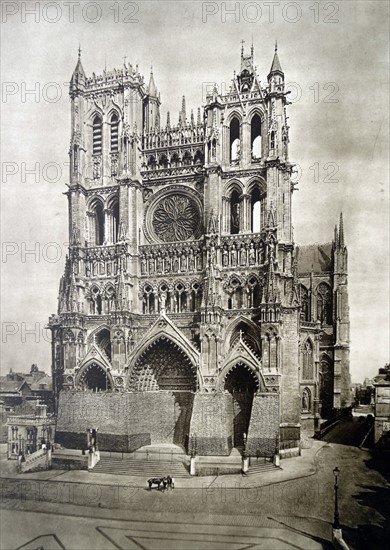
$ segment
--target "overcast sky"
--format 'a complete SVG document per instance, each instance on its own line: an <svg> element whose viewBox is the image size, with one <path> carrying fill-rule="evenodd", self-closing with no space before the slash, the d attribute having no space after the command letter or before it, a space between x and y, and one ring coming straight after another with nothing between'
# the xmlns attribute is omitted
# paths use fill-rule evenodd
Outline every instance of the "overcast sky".
<svg viewBox="0 0 390 550"><path fill-rule="evenodd" d="M187 110L201 106L208 83L215 81L220 89L229 87L234 70L239 70L241 39L249 52L252 35L260 81L265 82L272 61L275 39L293 104L288 109L290 129L290 160L299 164L299 191L293 195L295 243L330 242L340 211L344 213L346 242L349 254L349 281L351 336L351 371L354 382L373 376L389 358L389 267L388 96L388 3L384 1L300 2L274 2L273 12L264 2L109 2L74 2L70 7L61 2L2 2L2 185L2 341L1 370L28 370L32 362L49 371L51 362L50 342L44 327L50 314L56 312L59 279L63 272L67 235L67 202L64 193L69 178L66 166L70 135L70 105L67 86L77 60L77 48L81 42L83 67L88 75L121 66L125 55L148 78L152 62L156 84L161 93L163 122L169 109L172 123L177 120L183 93L187 99ZM39 6L36 14L28 14L32 4ZM38 163L36 176L27 172ZM225 12L237 5L235 14Z"/></svg>

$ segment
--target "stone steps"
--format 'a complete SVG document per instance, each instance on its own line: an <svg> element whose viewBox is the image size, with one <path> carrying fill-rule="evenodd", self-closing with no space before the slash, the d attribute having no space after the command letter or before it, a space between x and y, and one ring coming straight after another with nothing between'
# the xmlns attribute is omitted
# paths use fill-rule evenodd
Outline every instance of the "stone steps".
<svg viewBox="0 0 390 550"><path fill-rule="evenodd" d="M250 466L246 474L247 476L254 475L255 475L269 471L280 469L280 467L276 466L272 463L268 462L270 463L266 463L254 464Z"/></svg>
<svg viewBox="0 0 390 550"><path fill-rule="evenodd" d="M176 478L190 477L188 472L183 463L176 460L171 462L171 461L146 460L144 461L127 458L116 458L102 457L98 464L91 470L95 473L102 473L120 475L140 476L148 478L153 477L166 477L168 474Z"/></svg>

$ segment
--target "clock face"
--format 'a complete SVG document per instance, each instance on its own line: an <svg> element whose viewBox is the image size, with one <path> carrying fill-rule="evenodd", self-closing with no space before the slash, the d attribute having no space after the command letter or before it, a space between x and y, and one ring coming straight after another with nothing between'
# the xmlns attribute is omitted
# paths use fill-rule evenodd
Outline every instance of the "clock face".
<svg viewBox="0 0 390 550"><path fill-rule="evenodd" d="M165 242L185 241L191 238L195 238L200 226L200 213L197 205L195 201L187 196L177 193L160 199L154 209L152 217L152 225L155 235L161 240Z"/></svg>

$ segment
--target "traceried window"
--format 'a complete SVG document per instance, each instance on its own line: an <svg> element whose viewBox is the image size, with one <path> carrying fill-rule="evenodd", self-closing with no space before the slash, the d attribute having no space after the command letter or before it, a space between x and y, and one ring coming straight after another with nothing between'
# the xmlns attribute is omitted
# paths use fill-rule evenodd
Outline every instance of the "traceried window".
<svg viewBox="0 0 390 550"><path fill-rule="evenodd" d="M93 120L93 153L94 155L98 155L102 154L102 120L100 116L96 115Z"/></svg>

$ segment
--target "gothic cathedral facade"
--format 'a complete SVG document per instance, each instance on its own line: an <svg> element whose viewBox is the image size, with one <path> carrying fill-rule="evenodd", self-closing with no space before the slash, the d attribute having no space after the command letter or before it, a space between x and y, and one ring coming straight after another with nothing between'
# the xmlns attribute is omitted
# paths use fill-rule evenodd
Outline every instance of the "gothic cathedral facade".
<svg viewBox="0 0 390 550"><path fill-rule="evenodd" d="M207 96L203 111L187 114L184 96L177 125L160 119L160 98L152 72L147 86L137 67L126 64L120 69L87 78L79 58L70 83L71 113L70 178L67 192L69 212L69 253L60 286L58 314L50 317L52 336L52 369L58 415L57 440L68 446L77 446L89 427L99 426L99 442L102 449L131 451L145 444L170 442L202 455L228 455L234 446L256 456L271 457L287 448L298 448L301 432L313 433L322 418L349 404L349 323L346 250L342 218L331 243L300 247L294 245L292 226L293 165L289 159L289 129L284 75L276 48L266 85L262 85L254 68L253 46L249 55L241 51L241 66L226 94L219 93L216 87Z"/></svg>

